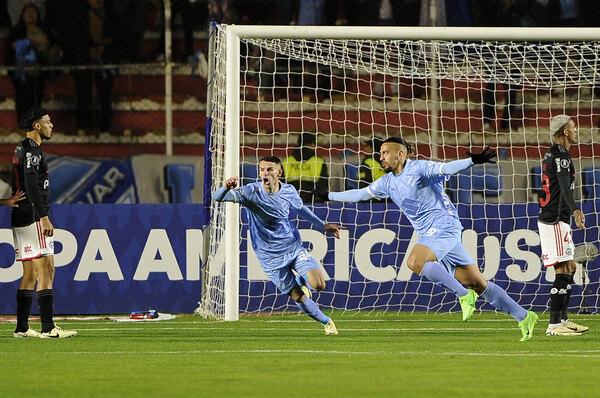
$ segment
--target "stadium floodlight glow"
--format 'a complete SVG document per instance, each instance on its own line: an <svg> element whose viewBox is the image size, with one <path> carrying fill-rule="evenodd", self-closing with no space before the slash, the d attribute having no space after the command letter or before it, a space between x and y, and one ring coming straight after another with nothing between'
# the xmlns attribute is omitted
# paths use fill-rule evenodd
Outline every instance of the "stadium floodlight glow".
<svg viewBox="0 0 600 398"><path fill-rule="evenodd" d="M498 165L475 168L448 181L447 190L457 207L464 226L463 242L487 277L503 287L524 306L544 312L550 285L540 264L536 190L542 185L535 174L552 139L547 129L551 115L566 113L574 117L579 129L579 143L572 148L577 175L576 199L586 214L597 214L600 199L594 170L600 169L600 140L598 130L600 118L600 28L339 27L219 25L211 35L215 49L208 54L210 66L210 148L212 156L212 190L219 188L228 177L240 176L243 183L252 180L258 158L268 154L284 157L296 149L298 132L309 130L317 133L317 152L326 159L332 192L359 185L356 169L364 153L361 143L374 135L384 137L399 134L416 145L418 157L444 161L464 157L467 150L489 145L498 149ZM299 222L301 232L316 259L323 262L328 288L316 296L322 308L369 311L457 311L455 298L407 271L405 254L415 242L411 229L391 204L371 203L360 205L314 204L315 213L326 220L344 223L348 228L338 242ZM258 266L249 242L244 215L237 204L211 203L210 252L203 268L203 293L198 312L221 319L237 320L240 313L271 313L297 310L287 297L277 294ZM589 225L586 231L574 230L574 242L598 245L598 227ZM588 262L590 276L600 272L594 261ZM507 127L500 120L509 108L511 116ZM600 283L592 281L587 288L597 293Z"/></svg>

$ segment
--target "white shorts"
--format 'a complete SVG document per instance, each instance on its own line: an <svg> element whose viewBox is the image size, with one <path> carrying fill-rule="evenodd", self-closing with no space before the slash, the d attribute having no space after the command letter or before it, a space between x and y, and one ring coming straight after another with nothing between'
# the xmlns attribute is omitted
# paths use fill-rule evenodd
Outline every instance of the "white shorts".
<svg viewBox="0 0 600 398"><path fill-rule="evenodd" d="M38 221L24 227L13 227L12 229L14 242L16 261L26 261L38 258L42 256L54 255L54 245L53 238L44 235L39 221Z"/></svg>
<svg viewBox="0 0 600 398"><path fill-rule="evenodd" d="M574 245L570 225L562 221L556 224L545 224L538 221L538 227L542 251L542 258L544 267L549 267L557 265L559 262L563 262L573 260L574 256Z"/></svg>

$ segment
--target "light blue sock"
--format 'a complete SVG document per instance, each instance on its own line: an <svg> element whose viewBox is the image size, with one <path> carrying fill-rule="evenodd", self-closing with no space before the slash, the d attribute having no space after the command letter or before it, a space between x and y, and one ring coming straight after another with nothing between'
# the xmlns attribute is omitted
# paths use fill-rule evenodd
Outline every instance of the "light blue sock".
<svg viewBox="0 0 600 398"><path fill-rule="evenodd" d="M464 287L445 269L437 262L426 262L420 274L420 275L454 293L458 297L465 296L469 291Z"/></svg>
<svg viewBox="0 0 600 398"><path fill-rule="evenodd" d="M328 323L330 319L329 317L322 313L317 304L306 296L304 303L296 302L299 309L308 316L324 325Z"/></svg>
<svg viewBox="0 0 600 398"><path fill-rule="evenodd" d="M527 311L517 303L507 294L505 290L492 282L488 281L486 288L481 295L485 300L497 309L511 315L518 323L527 317Z"/></svg>

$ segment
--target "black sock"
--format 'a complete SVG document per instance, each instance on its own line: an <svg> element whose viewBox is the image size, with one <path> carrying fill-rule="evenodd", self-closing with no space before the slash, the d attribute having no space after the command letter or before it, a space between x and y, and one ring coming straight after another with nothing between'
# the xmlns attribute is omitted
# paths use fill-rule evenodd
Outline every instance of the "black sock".
<svg viewBox="0 0 600 398"><path fill-rule="evenodd" d="M16 294L17 308L17 323L16 327L15 332L26 332L29 328L28 321L31 309L32 302L33 298L33 290L18 289Z"/></svg>
<svg viewBox="0 0 600 398"><path fill-rule="evenodd" d="M39 309L42 326L42 333L50 332L54 328L53 317L53 289L45 289L37 292L37 298Z"/></svg>
<svg viewBox="0 0 600 398"><path fill-rule="evenodd" d="M566 293L561 314L561 320L567 320L568 316L567 312L571 294L572 288L573 283L574 285L574 274L570 274L570 279L567 286L567 293Z"/></svg>
<svg viewBox="0 0 600 398"><path fill-rule="evenodd" d="M567 293L567 287L572 276L565 274L556 274L552 289L551 288L550 311L550 324L557 324L561 322L561 317L564 305L565 305L565 297Z"/></svg>

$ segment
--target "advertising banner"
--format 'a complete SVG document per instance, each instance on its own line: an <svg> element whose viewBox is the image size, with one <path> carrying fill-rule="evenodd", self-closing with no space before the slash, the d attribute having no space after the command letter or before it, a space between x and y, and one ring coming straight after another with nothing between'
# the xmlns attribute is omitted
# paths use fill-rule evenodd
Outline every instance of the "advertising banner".
<svg viewBox="0 0 600 398"><path fill-rule="evenodd" d="M55 228L55 310L62 314L109 314L151 309L172 313L192 313L201 297L201 270L203 254L203 210L201 205L182 204L136 205L98 204L64 204L52 206L51 219ZM345 228L339 241L312 228L307 221L300 220L298 224L303 238L312 255L322 263L327 276L327 288L316 297L323 308L407 310L430 311L457 309L457 300L441 288L413 274L406 265L407 256L417 238L408 222L394 205L385 203L337 204L317 204L313 208L317 216L332 223L341 223ZM464 226L463 244L476 260L485 277L493 280L527 308L546 311L553 274L541 266L536 204L459 205L458 210ZM287 295L275 294L275 286L267 280L249 246L247 226L241 229L240 309L253 312L276 308L295 309ZM21 264L15 262L10 225L10 208L0 208L0 308L2 314L15 314L15 295L22 273ZM600 265L595 257L585 260L585 267L579 266L571 304L579 306L584 282L589 304L594 310L598 307ZM594 202L586 202L583 206L588 227L586 231L575 229L573 235L576 247L586 241L598 245L598 216L593 212ZM243 209L242 220L247 221Z"/></svg>

